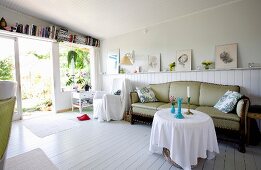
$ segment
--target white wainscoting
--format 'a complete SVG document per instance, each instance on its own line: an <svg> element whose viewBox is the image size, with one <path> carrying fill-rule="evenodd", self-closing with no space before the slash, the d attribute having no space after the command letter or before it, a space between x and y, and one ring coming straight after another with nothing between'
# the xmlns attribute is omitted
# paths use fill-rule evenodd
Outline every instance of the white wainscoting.
<svg viewBox="0 0 261 170"><path fill-rule="evenodd" d="M103 85L103 90L110 91L111 86L113 78L126 78L130 79L134 88L137 86L142 86L150 84L154 84L167 82L174 81L186 80L195 81L207 82L219 84L232 85L239 85L240 87L241 93L249 97L252 105L261 105L261 68L257 68L251 69L245 68L247 69L242 69L220 70L196 71L174 72L162 72L150 73L128 74L106 75L102 75ZM261 120L258 123L260 131L261 129Z"/></svg>

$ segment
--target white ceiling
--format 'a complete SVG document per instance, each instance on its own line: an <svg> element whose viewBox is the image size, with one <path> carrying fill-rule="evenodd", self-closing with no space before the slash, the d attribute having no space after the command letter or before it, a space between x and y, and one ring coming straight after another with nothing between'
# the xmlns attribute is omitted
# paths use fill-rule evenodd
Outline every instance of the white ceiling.
<svg viewBox="0 0 261 170"><path fill-rule="evenodd" d="M0 0L0 5L23 13L32 16L43 19L49 22L69 28L70 30L103 39L119 35L154 25L196 12L211 8L227 3L229 3L236 0L43 0Z"/></svg>

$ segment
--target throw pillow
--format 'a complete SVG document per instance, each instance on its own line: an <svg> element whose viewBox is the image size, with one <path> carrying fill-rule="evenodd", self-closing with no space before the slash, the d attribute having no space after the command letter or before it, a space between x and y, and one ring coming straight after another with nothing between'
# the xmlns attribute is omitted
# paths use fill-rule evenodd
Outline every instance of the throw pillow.
<svg viewBox="0 0 261 170"><path fill-rule="evenodd" d="M219 108L223 107L223 104L228 95L232 93L232 91L227 91L219 100L215 105L214 107L220 110Z"/></svg>
<svg viewBox="0 0 261 170"><path fill-rule="evenodd" d="M234 107L236 106L237 102L240 98L242 98L243 95L237 92L231 91L227 91L221 98L218 102L214 107L223 112L226 113L233 111Z"/></svg>
<svg viewBox="0 0 261 170"><path fill-rule="evenodd" d="M144 87L140 88L136 87L136 90L138 94L139 98L142 103L151 102L153 102L158 101L156 97L155 96L154 92L149 88L151 87Z"/></svg>

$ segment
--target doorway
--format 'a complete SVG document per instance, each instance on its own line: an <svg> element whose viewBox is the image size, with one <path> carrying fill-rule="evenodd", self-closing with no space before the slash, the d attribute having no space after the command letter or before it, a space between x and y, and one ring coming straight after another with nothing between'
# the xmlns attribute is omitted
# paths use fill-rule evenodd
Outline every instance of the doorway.
<svg viewBox="0 0 261 170"><path fill-rule="evenodd" d="M9 80L16 81L18 84L19 80L19 71L18 54L16 50L15 49L17 45L17 42L15 38L0 36L0 48L1 46L0 55L0 80ZM13 119L15 120L19 120L21 117L22 112L21 109L21 94L19 88L19 83L18 85L17 92L17 96L16 101L17 99L15 106Z"/></svg>
<svg viewBox="0 0 261 170"><path fill-rule="evenodd" d="M52 85L53 81L52 77L52 59L51 57L52 43L43 41L35 40L31 39L19 38L18 40L19 52L20 74L21 95L22 103L22 112L24 118L33 116L33 117L42 115L43 114L47 114L52 113L52 97L53 92Z"/></svg>
<svg viewBox="0 0 261 170"><path fill-rule="evenodd" d="M17 99L14 116L13 120L19 120L22 116L27 117L34 116L38 116L43 114L47 114L51 113L52 109L53 98L53 85L52 62L52 43L47 41L43 41L31 39L11 37L0 35L0 45L2 50L0 50L0 80L13 80L17 82Z"/></svg>

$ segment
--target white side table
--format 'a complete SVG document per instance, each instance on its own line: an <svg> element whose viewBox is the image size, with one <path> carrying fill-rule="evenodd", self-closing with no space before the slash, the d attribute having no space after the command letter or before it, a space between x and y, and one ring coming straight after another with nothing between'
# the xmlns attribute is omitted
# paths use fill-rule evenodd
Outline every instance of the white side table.
<svg viewBox="0 0 261 170"><path fill-rule="evenodd" d="M92 102L94 94L94 92L90 91L80 91L78 92L72 92L71 100L72 106L72 112L74 109L74 107L79 108L80 113L82 113L82 110L83 108L92 106Z"/></svg>

